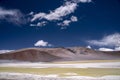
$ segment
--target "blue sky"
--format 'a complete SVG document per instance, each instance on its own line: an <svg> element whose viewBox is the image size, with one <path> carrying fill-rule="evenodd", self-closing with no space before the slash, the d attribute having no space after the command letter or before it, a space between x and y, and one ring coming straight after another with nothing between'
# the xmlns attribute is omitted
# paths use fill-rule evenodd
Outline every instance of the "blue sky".
<svg viewBox="0 0 120 80"><path fill-rule="evenodd" d="M64 47L81 46L85 47L89 45L95 48L100 47L114 47L118 46L120 38L120 0L68 0L19 0L0 0L0 49L18 49L31 47L35 47L35 44L39 44L36 46L53 47ZM102 44L101 42L105 43L108 42L108 44ZM110 39L107 38L109 38L113 41L107 41ZM109 45L109 44L113 44L114 45Z"/></svg>

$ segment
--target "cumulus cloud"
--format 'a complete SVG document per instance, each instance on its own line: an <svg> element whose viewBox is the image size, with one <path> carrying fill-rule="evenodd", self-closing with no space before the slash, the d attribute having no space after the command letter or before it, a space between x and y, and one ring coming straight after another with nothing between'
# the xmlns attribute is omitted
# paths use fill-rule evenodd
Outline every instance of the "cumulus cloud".
<svg viewBox="0 0 120 80"><path fill-rule="evenodd" d="M43 41L45 40L40 40L38 41L33 45L35 46L44 47L49 46L53 46L47 42Z"/></svg>
<svg viewBox="0 0 120 80"><path fill-rule="evenodd" d="M0 21L5 21L10 22L14 24L18 24L16 25L21 24L25 24L26 22L24 18L24 16L19 10L15 9L8 9L10 10L0 7Z"/></svg>
<svg viewBox="0 0 120 80"><path fill-rule="evenodd" d="M63 25L65 22L65 25L70 25L68 24L72 21L73 22L77 21L77 17L72 17L72 20L71 21L65 20L64 21L64 17L71 14L72 13L74 13L77 8L78 4L78 3L83 2L81 3L91 2L91 0L65 0L65 3L61 6L57 8L54 10L50 10L50 12L48 13L40 12L36 14L33 14L35 12L29 13L33 15L32 16L31 23L37 24L40 23L43 21L48 21L52 22L57 21L63 21ZM37 23L36 22L37 20Z"/></svg>
<svg viewBox="0 0 120 80"><path fill-rule="evenodd" d="M120 46L120 33L117 33L113 34L106 36L99 40L89 40L88 42L93 45L100 46L104 46L113 47Z"/></svg>
<svg viewBox="0 0 120 80"><path fill-rule="evenodd" d="M87 41L90 43L88 44L99 46L101 47L97 50L102 51L120 51L120 33L113 33L115 34L108 35L103 37L102 39L98 40L91 40ZM103 47L100 46L105 46ZM109 47L114 47L112 48ZM106 47L107 47L107 48L106 49Z"/></svg>

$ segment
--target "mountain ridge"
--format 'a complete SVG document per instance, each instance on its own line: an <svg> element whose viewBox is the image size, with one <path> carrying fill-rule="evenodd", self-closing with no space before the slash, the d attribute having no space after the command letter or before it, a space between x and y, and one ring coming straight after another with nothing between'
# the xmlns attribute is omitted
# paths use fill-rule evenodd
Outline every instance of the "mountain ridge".
<svg viewBox="0 0 120 80"><path fill-rule="evenodd" d="M38 62L44 62L59 61L70 61L85 60L113 60L120 59L120 51L98 51L87 48L81 47L69 47L63 48L65 47L61 47L57 48L27 48L14 51L3 54L0 54L0 60L18 60L23 61Z"/></svg>

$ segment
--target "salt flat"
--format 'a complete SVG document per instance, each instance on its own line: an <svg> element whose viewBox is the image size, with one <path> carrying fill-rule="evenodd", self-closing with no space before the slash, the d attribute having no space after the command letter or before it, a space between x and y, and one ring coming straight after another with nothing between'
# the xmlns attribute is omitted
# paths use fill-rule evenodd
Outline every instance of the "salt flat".
<svg viewBox="0 0 120 80"><path fill-rule="evenodd" d="M35 75L31 74L17 73L11 73L3 72L5 73L0 73L0 80L4 80L2 79L6 80L10 79L8 80L120 80L120 76L116 76L112 75L114 76L110 75L101 77L96 77L82 76L74 76L61 78L56 75L52 74L54 75L42 76L44 75Z"/></svg>
<svg viewBox="0 0 120 80"><path fill-rule="evenodd" d="M0 67L18 67L31 68L48 68L52 67L63 68L120 68L120 62L105 62L101 63L103 62L99 63L85 63L71 64L67 63L69 64L60 64L62 63L58 64L56 64L52 63L54 64L50 63L40 63L42 62L38 63L40 62L36 63L22 62L23 63L20 62L18 63L4 63L0 64Z"/></svg>
<svg viewBox="0 0 120 80"><path fill-rule="evenodd" d="M120 80L120 61L94 61L76 62L59 62L55 63L53 62L49 63L45 62L22 62L12 61L2 62L1 60L0 67L0 80L10 80L8 79L15 80Z"/></svg>

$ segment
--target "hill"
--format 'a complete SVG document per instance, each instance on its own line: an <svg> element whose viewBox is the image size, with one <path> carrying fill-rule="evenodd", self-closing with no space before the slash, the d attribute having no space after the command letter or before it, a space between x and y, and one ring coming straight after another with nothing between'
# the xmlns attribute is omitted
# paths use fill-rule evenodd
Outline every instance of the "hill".
<svg viewBox="0 0 120 80"><path fill-rule="evenodd" d="M44 62L59 61L70 61L85 60L113 60L120 59L120 51L111 51L109 52L97 51L90 49L82 47L70 47L68 48L30 48L18 50L11 52L6 53L4 54L0 54L0 60L14 60L25 61L38 62L36 61L40 62Z"/></svg>

